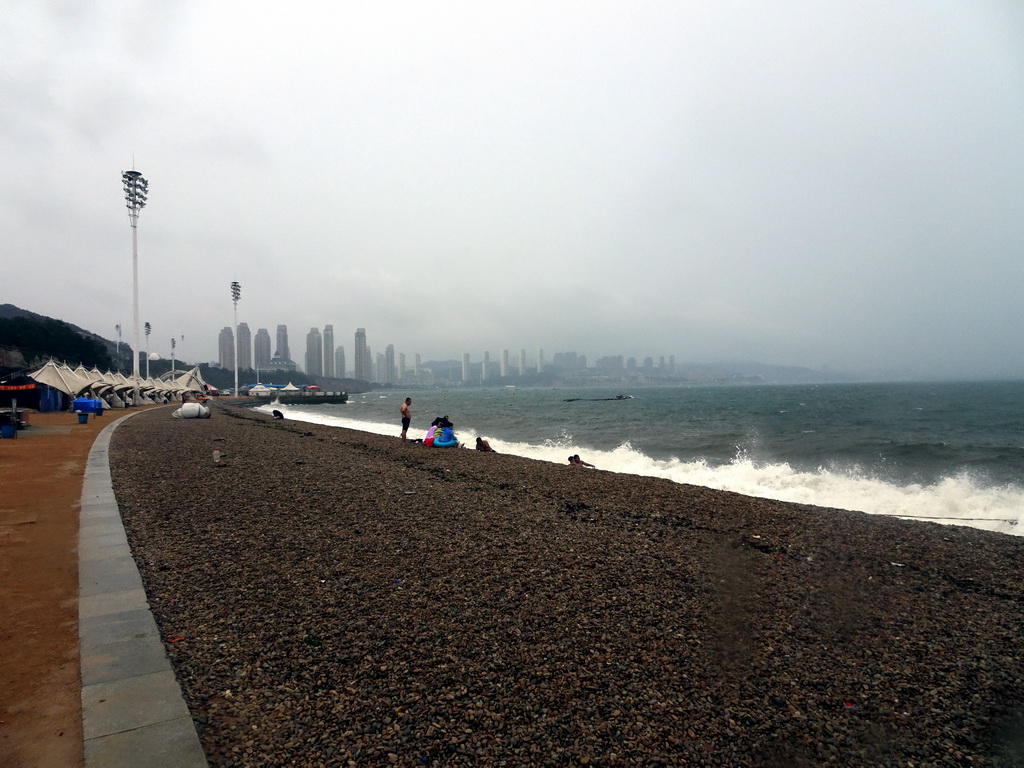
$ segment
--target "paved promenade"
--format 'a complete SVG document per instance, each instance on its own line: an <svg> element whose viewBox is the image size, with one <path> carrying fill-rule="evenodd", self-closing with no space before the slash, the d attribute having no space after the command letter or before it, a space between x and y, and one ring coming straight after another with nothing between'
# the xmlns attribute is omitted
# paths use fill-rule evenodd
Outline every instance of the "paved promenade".
<svg viewBox="0 0 1024 768"><path fill-rule="evenodd" d="M130 551L111 485L108 451L112 433L121 420L106 427L95 440L88 458L82 492L79 540L79 633L80 637L84 750L86 768L118 768L129 765L139 768L203 768L208 765L149 607L136 564Z"/></svg>

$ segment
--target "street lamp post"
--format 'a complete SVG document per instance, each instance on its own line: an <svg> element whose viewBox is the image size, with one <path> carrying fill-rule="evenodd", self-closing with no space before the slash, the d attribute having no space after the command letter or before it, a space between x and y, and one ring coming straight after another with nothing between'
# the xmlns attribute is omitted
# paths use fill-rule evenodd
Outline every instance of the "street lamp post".
<svg viewBox="0 0 1024 768"><path fill-rule="evenodd" d="M144 325L144 330L146 338L146 379L150 379L150 364L149 341L150 334L152 329L151 324L147 321Z"/></svg>
<svg viewBox="0 0 1024 768"><path fill-rule="evenodd" d="M234 388L233 397L238 397L238 328L237 311L237 305L240 298L240 292L241 288L239 282L233 281L231 284L231 293L234 306L234 330L233 334L234 362Z"/></svg>
<svg viewBox="0 0 1024 768"><path fill-rule="evenodd" d="M120 351L121 341L121 325L116 323L115 327L117 334L116 354L116 358L117 372L120 373L121 371L121 355Z"/></svg>
<svg viewBox="0 0 1024 768"><path fill-rule="evenodd" d="M148 182L141 173L134 170L122 172L122 178L133 239L133 315L134 331L133 370L134 385L133 396L133 404L137 405L139 401L139 363L138 358L140 345L139 313L138 306L138 267L137 244L137 225L139 213L146 203L148 191Z"/></svg>
<svg viewBox="0 0 1024 768"><path fill-rule="evenodd" d="M171 359L172 365L171 369L172 377L175 371L175 355L176 339L172 336L171 343Z"/></svg>

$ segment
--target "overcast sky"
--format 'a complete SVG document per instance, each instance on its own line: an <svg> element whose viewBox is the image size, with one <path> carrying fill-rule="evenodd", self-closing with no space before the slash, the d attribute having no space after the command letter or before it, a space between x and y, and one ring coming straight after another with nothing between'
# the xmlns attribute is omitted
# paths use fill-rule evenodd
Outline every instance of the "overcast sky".
<svg viewBox="0 0 1024 768"><path fill-rule="evenodd" d="M862 2L641 2L152 2L0 0L0 300L113 337L118 322L132 342L132 245L120 174L134 165L150 182L149 202L139 220L140 321L153 324L150 350L167 356L172 335L189 361L216 360L218 330L232 323L231 280L243 285L238 318L252 329L288 324L293 358L302 365L307 331L330 323L351 364L354 330L365 326L370 347L445 359L525 348L531 365L537 348L597 356L675 356L678 363L735 360L924 376L1024 376L1024 6L1017 0Z"/></svg>

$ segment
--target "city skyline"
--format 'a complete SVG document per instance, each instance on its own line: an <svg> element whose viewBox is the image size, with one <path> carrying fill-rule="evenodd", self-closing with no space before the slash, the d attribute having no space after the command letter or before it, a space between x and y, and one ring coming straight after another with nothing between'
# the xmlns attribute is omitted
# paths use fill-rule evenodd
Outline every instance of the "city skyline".
<svg viewBox="0 0 1024 768"><path fill-rule="evenodd" d="M597 358L592 366L588 366L588 357L573 350L553 352L548 363L542 346L534 350L531 365L526 346L515 349L497 348L497 363L491 356L492 350L481 350L476 360L472 352L462 352L459 356L435 358L429 362L452 364L461 361L462 381L471 381L470 369L476 366L480 368L479 380L485 381L540 371L549 365L559 370L636 371L663 371L674 373L676 364L675 355L659 356L657 365L653 355L605 355ZM383 352L374 353L365 327L358 327L354 335L354 348L363 350L364 375L350 377L385 384L417 380L421 374L422 356L418 351L397 351L394 344L385 344ZM344 346L333 347L333 324L325 324L322 331L316 327L311 328L306 337L305 365L296 365L297 370L314 377L335 378L327 374L324 362L330 352L344 369ZM239 347L238 357L240 370L253 370L253 365L243 365L243 361L260 360L260 355L254 348L262 337L269 343L269 329L260 327L253 338L246 322L239 321ZM232 371L234 356L232 328L226 327L220 330L218 343L220 352L217 365ZM277 324L276 329L279 345L288 350L288 324ZM407 357L410 353L415 360L411 370L407 368ZM268 364L259 366L259 370L269 371L272 367ZM289 359L278 354L275 359ZM514 354L517 362L512 364Z"/></svg>

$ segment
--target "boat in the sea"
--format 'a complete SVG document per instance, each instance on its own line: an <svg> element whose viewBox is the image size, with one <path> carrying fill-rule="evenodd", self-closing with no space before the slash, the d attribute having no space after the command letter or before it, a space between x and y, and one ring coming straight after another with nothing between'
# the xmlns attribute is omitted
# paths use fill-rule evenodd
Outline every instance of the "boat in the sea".
<svg viewBox="0 0 1024 768"><path fill-rule="evenodd" d="M602 398L569 398L564 400L564 402L587 401L616 401L633 399L633 396L620 393L614 397Z"/></svg>

